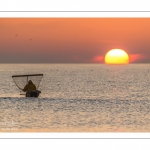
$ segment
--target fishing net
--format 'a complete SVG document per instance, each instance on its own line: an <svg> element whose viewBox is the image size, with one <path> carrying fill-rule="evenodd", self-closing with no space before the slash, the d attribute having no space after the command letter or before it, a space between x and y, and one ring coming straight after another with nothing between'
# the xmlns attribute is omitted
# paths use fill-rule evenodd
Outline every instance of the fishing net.
<svg viewBox="0 0 150 150"><path fill-rule="evenodd" d="M43 74L32 74L28 75L13 75L12 77L17 87L21 90L23 90L23 88L24 88L27 83L28 85L28 81L31 80L36 87L37 90L38 88L40 83L43 76Z"/></svg>

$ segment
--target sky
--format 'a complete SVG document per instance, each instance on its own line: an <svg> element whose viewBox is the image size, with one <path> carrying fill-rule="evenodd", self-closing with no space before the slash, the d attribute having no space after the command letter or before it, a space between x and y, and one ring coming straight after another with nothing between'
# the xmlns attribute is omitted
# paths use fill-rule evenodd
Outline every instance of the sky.
<svg viewBox="0 0 150 150"><path fill-rule="evenodd" d="M107 52L112 49L118 48L126 51L129 55L130 63L150 63L150 18L0 18L0 63L104 63L104 57Z"/></svg>

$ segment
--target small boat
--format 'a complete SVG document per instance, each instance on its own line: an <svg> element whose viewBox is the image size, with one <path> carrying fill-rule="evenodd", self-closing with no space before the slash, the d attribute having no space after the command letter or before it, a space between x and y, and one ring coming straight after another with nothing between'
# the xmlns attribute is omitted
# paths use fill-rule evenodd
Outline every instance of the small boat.
<svg viewBox="0 0 150 150"><path fill-rule="evenodd" d="M41 92L41 91L38 90L40 83L43 77L43 74L27 74L25 75L14 75L12 76L13 80L18 88L21 90L20 93L20 95L25 95L27 97L38 97ZM30 81L33 85L31 86L29 85Z"/></svg>

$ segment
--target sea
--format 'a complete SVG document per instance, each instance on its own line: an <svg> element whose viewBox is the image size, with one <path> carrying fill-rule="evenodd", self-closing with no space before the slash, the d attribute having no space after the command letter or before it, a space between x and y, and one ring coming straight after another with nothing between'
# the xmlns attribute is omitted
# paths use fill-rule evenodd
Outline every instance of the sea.
<svg viewBox="0 0 150 150"><path fill-rule="evenodd" d="M149 132L150 130L150 64L139 64L117 65L95 64L0 64L0 132ZM20 90L13 81L12 75L35 74L41 74L42 72L43 76L38 89L42 92L38 98L28 97L26 99L25 95L20 95Z"/></svg>

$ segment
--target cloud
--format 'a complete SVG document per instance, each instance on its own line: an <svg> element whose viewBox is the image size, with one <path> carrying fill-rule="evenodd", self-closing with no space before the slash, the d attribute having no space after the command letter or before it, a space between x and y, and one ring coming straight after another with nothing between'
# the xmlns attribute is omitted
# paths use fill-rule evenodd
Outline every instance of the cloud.
<svg viewBox="0 0 150 150"><path fill-rule="evenodd" d="M145 60L146 56L143 54L131 54L129 55L130 63L142 62L144 58Z"/></svg>
<svg viewBox="0 0 150 150"><path fill-rule="evenodd" d="M104 61L104 56L96 56L90 60L92 61L90 62L97 63L103 63Z"/></svg>

